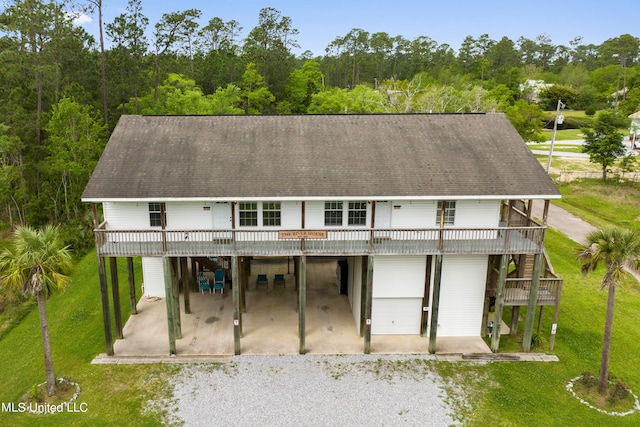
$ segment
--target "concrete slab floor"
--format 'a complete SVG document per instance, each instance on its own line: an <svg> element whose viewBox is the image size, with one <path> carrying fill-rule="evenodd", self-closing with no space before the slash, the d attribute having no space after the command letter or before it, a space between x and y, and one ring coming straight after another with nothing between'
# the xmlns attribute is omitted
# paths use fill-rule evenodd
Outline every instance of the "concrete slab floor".
<svg viewBox="0 0 640 427"><path fill-rule="evenodd" d="M241 354L260 355L299 354L299 344L297 297L292 261L287 265L287 258L254 259L246 296L246 313L242 314ZM347 295L339 295L336 279L336 260L329 258L309 258L307 265L307 299L305 349L308 354L363 354L365 341L360 337ZM228 284L223 293L190 293L191 314L184 314L184 297L180 296L182 338L176 340L176 352L181 357L231 356L234 352L233 325L233 300ZM124 338L114 342L115 357L166 358L169 353L166 306L164 298L142 298L138 303L138 314L130 317L123 330ZM371 341L371 352L375 354L428 354L428 339L417 335L373 335ZM436 354L491 353L489 349L480 336L474 337L437 337ZM268 287L256 288L256 274L266 274L269 281ZM279 284L274 287L273 278L276 273L285 275L285 286Z"/></svg>

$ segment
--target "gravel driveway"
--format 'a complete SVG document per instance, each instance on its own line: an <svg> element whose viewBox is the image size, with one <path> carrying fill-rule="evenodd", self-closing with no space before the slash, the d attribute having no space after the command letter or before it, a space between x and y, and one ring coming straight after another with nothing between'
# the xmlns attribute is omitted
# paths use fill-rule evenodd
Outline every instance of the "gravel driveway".
<svg viewBox="0 0 640 427"><path fill-rule="evenodd" d="M170 424L192 426L385 426L411 425L447 426L457 424L451 416L451 409L444 403L445 393L442 380L429 367L430 356L377 355L318 356L244 356L233 357L231 362L223 364L186 364L173 379L173 400L168 406Z"/></svg>

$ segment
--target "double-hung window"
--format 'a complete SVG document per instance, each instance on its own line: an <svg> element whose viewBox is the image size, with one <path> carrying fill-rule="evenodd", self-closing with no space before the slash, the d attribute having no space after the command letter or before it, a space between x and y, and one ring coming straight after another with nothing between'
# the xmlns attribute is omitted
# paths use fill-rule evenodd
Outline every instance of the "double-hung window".
<svg viewBox="0 0 640 427"><path fill-rule="evenodd" d="M325 220L324 222L325 226L342 226L343 222L343 202L339 201L333 201L331 202L325 202Z"/></svg>
<svg viewBox="0 0 640 427"><path fill-rule="evenodd" d="M239 202L239 220L240 226L258 226L258 211L256 202Z"/></svg>
<svg viewBox="0 0 640 427"><path fill-rule="evenodd" d="M349 202L348 207L348 225L366 225L366 218L367 202Z"/></svg>
<svg viewBox="0 0 640 427"><path fill-rule="evenodd" d="M163 218L162 217L164 204L159 202L150 202L148 205L149 213L150 227L161 227L163 222Z"/></svg>
<svg viewBox="0 0 640 427"><path fill-rule="evenodd" d="M443 225L454 225L455 220L455 216L456 202L454 201L444 201L444 218ZM443 201L439 201L437 205L437 211L435 223L438 226L440 226L441 218L443 214L442 212L443 206Z"/></svg>
<svg viewBox="0 0 640 427"><path fill-rule="evenodd" d="M281 206L280 202L264 202L262 206L263 226L281 226Z"/></svg>

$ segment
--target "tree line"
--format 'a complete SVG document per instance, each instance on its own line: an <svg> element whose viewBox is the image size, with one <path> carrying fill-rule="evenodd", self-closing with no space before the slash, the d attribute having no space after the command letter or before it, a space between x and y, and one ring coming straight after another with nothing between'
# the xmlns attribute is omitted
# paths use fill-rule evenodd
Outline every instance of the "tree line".
<svg viewBox="0 0 640 427"><path fill-rule="evenodd" d="M330 42L322 56L307 51L297 56L291 52L300 48L296 39L298 31L291 19L270 6L259 11L258 25L241 38L244 29L238 21L204 17L198 8L166 13L154 24L145 16L141 0L130 0L125 11L110 22L102 22L103 0L67 1L6 1L0 17L0 61L3 71L0 89L0 162L3 172L0 182L0 219L5 227L23 224L38 226L49 223L64 224L68 240L77 246L90 244L91 217L79 198L118 118L123 114L252 114L464 112L504 111L526 140L540 139L539 128L544 123L541 109L554 109L559 97L569 108L598 110L614 106L628 115L640 107L639 39L626 33L596 45L583 43L578 36L566 46L554 44L544 33L533 40L525 38L492 40L487 34L477 37L467 36L458 49L424 35L411 40L398 35L354 29ZM76 12L91 13L100 24L99 41L73 23ZM555 84L540 94L531 93L523 83L531 79Z"/></svg>

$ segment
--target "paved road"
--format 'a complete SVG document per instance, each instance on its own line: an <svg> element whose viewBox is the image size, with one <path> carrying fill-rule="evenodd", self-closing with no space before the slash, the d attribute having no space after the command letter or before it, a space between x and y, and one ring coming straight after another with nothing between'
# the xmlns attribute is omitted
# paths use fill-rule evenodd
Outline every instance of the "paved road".
<svg viewBox="0 0 640 427"><path fill-rule="evenodd" d="M590 156L588 154L584 153L557 151L554 148L553 157L562 157L583 158L587 158ZM584 140L562 140L558 141L556 140L554 144L559 145L573 145L578 146L584 144ZM550 149L542 150L538 150L534 148L539 144L533 143L528 143L528 145L531 149L532 153L540 155L548 155ZM632 142L626 139L623 142L628 149L628 153L634 155L638 155L638 150L632 150ZM549 144L552 142L547 140L544 144Z"/></svg>
<svg viewBox="0 0 640 427"><path fill-rule="evenodd" d="M586 236L589 232L597 228L585 221L563 209L550 203L547 219L547 225L552 228L561 232L571 239L578 243L583 244ZM534 217L542 219L544 206L544 201L534 201L532 213Z"/></svg>

